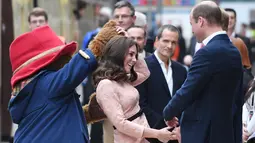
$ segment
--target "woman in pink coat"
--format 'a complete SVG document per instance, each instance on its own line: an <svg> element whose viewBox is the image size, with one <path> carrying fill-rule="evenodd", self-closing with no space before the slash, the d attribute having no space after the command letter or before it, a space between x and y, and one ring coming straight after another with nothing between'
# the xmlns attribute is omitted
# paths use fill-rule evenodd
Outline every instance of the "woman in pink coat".
<svg viewBox="0 0 255 143"><path fill-rule="evenodd" d="M140 109L139 104L139 95L138 91L133 87L140 84L148 78L150 74L146 64L143 60L137 60L138 54L138 48L136 43L132 39L122 36L116 36L111 39L107 44L104 49L102 58L99 60L99 64L97 69L93 75L94 84L96 85L96 89L97 101L109 120L113 124L114 132L114 143L145 143L149 142L144 138L158 138L161 142L166 142L169 140L175 139L175 135L167 130L168 128L158 130L150 128L147 121L145 116Z"/></svg>

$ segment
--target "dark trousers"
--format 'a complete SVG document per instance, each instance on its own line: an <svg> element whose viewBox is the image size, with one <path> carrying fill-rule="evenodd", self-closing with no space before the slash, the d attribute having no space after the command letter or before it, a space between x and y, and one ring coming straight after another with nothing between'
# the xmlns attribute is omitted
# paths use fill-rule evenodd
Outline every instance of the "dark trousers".
<svg viewBox="0 0 255 143"><path fill-rule="evenodd" d="M91 133L90 138L91 136L91 138L90 142L93 143L103 143L103 135L102 122L99 122L92 124Z"/></svg>

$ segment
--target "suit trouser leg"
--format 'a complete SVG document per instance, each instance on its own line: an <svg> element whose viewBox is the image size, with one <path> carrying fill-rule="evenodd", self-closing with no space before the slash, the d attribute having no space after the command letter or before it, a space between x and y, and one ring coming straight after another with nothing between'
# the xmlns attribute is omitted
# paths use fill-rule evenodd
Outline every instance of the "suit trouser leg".
<svg viewBox="0 0 255 143"><path fill-rule="evenodd" d="M103 143L102 137L103 135L102 123L101 122L97 122L97 123L92 124L91 133L91 141L89 142L94 143Z"/></svg>

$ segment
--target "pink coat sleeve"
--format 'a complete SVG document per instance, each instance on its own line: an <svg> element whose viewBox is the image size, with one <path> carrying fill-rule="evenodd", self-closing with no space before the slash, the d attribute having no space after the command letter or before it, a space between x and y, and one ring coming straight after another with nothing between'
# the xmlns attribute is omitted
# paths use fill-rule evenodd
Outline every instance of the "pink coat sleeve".
<svg viewBox="0 0 255 143"><path fill-rule="evenodd" d="M135 63L134 69L138 76L136 81L135 79L134 83L133 81L132 84L134 86L136 86L142 83L150 76L150 72L145 61L146 60L140 59L138 61L137 59L136 65Z"/></svg>
<svg viewBox="0 0 255 143"><path fill-rule="evenodd" d="M113 84L112 81L108 80L103 80L99 82L96 92L96 98L98 103L104 112L107 117L111 122L117 129L120 132L129 136L131 136L137 138L141 138L143 135L144 127L138 124L128 121L125 117L123 112L122 107L120 103L119 98L115 91L114 92L115 89Z"/></svg>

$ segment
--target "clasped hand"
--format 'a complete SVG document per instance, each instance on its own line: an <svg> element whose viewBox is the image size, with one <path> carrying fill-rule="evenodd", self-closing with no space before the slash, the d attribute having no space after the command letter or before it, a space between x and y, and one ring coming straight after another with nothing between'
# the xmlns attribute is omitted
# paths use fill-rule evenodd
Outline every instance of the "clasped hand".
<svg viewBox="0 0 255 143"><path fill-rule="evenodd" d="M165 122L168 127L178 127L176 126L180 123L178 123L178 118L174 117L172 120L166 121Z"/></svg>

